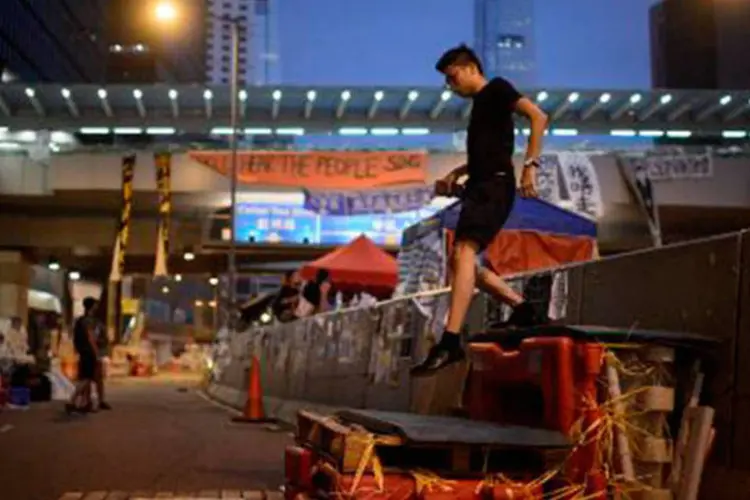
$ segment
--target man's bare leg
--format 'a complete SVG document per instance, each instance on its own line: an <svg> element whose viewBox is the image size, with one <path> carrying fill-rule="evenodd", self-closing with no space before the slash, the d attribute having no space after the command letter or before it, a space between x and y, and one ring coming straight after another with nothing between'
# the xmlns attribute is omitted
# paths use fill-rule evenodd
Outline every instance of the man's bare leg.
<svg viewBox="0 0 750 500"><path fill-rule="evenodd" d="M483 291L490 294L497 300L507 304L513 307L517 306L524 302L524 298L517 292L504 280L498 275L486 267L480 267L477 271L477 286Z"/></svg>
<svg viewBox="0 0 750 500"><path fill-rule="evenodd" d="M451 265L452 273L451 295L448 318L446 324L446 332L456 333L460 332L472 300L477 280L476 267L476 261L478 246L472 241L457 241L455 247Z"/></svg>
<svg viewBox="0 0 750 500"><path fill-rule="evenodd" d="M524 327L528 327L548 321L546 317L539 317L532 304L528 303L523 296L517 292L504 280L498 275L486 267L480 267L477 273L477 284L480 289L493 296L496 300L509 305L514 309L508 321L508 326Z"/></svg>
<svg viewBox="0 0 750 500"><path fill-rule="evenodd" d="M432 347L426 359L411 370L411 374L416 376L428 374L455 362L463 359L465 355L460 345L460 332L473 297L476 281L476 259L478 251L478 245L474 242L466 240L458 240L455 244L451 262L452 274L450 304L445 331L438 344Z"/></svg>
<svg viewBox="0 0 750 500"><path fill-rule="evenodd" d="M69 401L66 405L66 410L69 412L80 410L85 406L86 398L86 393L89 386L89 380L79 380L76 384L74 391Z"/></svg>
<svg viewBox="0 0 750 500"><path fill-rule="evenodd" d="M102 410L110 410L113 408L105 401L104 374L104 368L103 361L98 361L97 369L95 377L95 386L97 394L98 400L98 408Z"/></svg>
<svg viewBox="0 0 750 500"><path fill-rule="evenodd" d="M444 333L439 343L432 347L425 360L411 370L411 374L416 376L429 374L464 358L465 354L460 344L460 333L474 293L475 285L484 291L513 308L508 324L515 326L530 326L536 323L534 307L514 290L498 275L485 267L476 268L476 259L478 252L478 245L471 241L461 240L456 242L451 260L453 275L449 310Z"/></svg>

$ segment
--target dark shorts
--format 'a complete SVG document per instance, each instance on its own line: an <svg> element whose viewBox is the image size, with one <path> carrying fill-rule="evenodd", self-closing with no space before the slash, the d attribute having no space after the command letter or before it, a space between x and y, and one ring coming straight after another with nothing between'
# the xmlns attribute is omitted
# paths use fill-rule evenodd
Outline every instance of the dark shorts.
<svg viewBox="0 0 750 500"><path fill-rule="evenodd" d="M96 373L97 365L97 361L94 355L80 355L78 363L78 380L94 380Z"/></svg>
<svg viewBox="0 0 750 500"><path fill-rule="evenodd" d="M481 180L473 182L469 181L462 196L461 209L455 233L455 240L471 241L477 244L481 252L485 249L500 231L510 215L515 200L516 192L515 176L509 173L505 173L486 180Z"/></svg>

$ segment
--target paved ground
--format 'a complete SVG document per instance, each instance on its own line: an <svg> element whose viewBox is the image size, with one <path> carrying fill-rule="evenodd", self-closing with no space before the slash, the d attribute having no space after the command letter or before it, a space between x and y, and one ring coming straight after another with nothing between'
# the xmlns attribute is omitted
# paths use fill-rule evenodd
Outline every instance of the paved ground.
<svg viewBox="0 0 750 500"><path fill-rule="evenodd" d="M283 448L291 439L287 432L273 432L261 427L230 423L230 415L199 396L190 380L161 380L112 382L109 399L115 410L83 416L69 417L64 414L61 403L34 404L28 411L13 410L0 413L0 498L11 500L56 500L71 492L80 492L68 498L129 498L116 492L127 492L131 497L148 498L158 494L187 498L231 496L237 498L244 492L263 490L278 492L283 480Z"/></svg>

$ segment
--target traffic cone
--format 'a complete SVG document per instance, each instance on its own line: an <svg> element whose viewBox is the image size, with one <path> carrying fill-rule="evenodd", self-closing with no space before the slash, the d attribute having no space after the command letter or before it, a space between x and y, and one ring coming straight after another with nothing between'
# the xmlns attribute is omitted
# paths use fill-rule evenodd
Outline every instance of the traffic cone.
<svg viewBox="0 0 750 500"><path fill-rule="evenodd" d="M265 423L274 421L274 419L266 417L264 407L261 381L260 364L256 356L253 356L251 362L249 373L249 379L247 393L247 399L242 416L237 416L232 419L233 422L248 423Z"/></svg>

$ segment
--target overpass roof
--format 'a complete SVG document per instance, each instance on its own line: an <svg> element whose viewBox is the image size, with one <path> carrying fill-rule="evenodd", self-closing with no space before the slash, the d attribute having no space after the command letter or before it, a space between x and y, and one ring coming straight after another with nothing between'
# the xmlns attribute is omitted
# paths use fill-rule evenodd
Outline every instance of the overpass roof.
<svg viewBox="0 0 750 500"><path fill-rule="evenodd" d="M171 135L178 134L229 135L230 93L228 86L180 85L76 85L46 84L40 85L0 84L0 126L13 130L59 130L78 133ZM464 128L471 109L471 103L440 87L342 87L261 86L243 88L239 93L240 127L249 135L272 134L294 135L336 132L344 134L418 135L430 133L451 133ZM530 89L525 92L538 102L552 117L552 133L560 135L590 134L687 137L697 135L745 138L750 128L750 90L736 91L652 90Z"/></svg>

